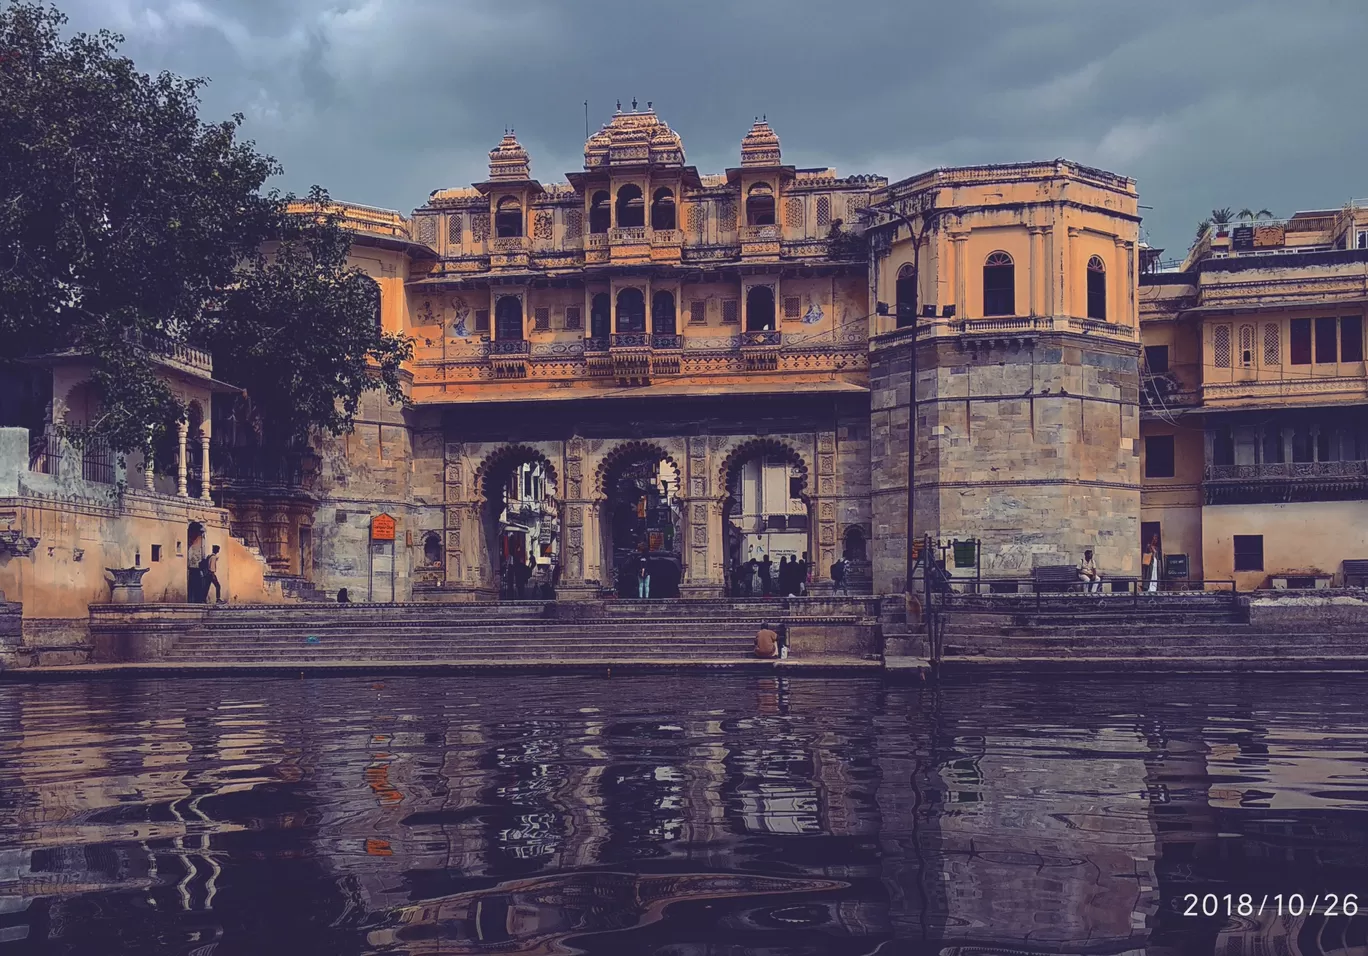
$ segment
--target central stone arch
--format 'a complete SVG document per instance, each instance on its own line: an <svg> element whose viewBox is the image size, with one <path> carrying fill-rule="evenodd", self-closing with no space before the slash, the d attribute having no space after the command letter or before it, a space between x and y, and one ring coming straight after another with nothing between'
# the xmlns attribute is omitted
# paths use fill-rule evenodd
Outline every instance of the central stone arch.
<svg viewBox="0 0 1368 956"><path fill-rule="evenodd" d="M683 574L684 534L683 471L674 455L661 444L651 441L629 441L619 444L603 456L595 472L593 490L599 522L600 549L605 573L611 569L617 595L624 598L678 598ZM639 574L644 563L647 577L644 584Z"/></svg>

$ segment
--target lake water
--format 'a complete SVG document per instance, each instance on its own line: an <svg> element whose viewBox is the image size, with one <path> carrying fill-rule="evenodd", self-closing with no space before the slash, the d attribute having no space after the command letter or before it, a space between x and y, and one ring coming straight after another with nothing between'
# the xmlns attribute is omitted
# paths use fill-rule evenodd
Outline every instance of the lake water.
<svg viewBox="0 0 1368 956"><path fill-rule="evenodd" d="M507 675L452 678L185 679L0 685L0 953L69 954L654 954L658 956L941 953L1367 953L1368 942L1368 724L1361 678L986 679L934 688L888 686L876 679L778 678L720 673L622 677Z"/></svg>

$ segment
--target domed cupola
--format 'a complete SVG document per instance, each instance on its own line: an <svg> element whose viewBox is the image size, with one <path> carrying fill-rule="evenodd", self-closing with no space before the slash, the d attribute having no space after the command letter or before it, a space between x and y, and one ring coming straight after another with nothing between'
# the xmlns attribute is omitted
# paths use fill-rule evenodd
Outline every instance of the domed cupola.
<svg viewBox="0 0 1368 956"><path fill-rule="evenodd" d="M506 132L502 140L489 154L489 181L500 182L526 181L530 179L530 158L525 148L521 146L512 130Z"/></svg>
<svg viewBox="0 0 1368 956"><path fill-rule="evenodd" d="M780 139L764 118L758 118L741 142L741 167L764 166L780 166Z"/></svg>

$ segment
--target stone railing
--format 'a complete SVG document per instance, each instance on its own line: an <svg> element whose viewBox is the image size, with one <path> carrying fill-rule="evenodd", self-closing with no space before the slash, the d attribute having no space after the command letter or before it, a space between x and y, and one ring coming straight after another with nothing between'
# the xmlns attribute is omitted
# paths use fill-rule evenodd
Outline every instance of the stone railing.
<svg viewBox="0 0 1368 956"><path fill-rule="evenodd" d="M1209 481L1240 481L1278 479L1283 480L1332 478L1368 478L1368 461L1327 461L1323 462L1293 462L1206 466L1205 479Z"/></svg>
<svg viewBox="0 0 1368 956"><path fill-rule="evenodd" d="M682 349L682 338L679 334L665 333L657 333L651 335L651 345L653 349L671 351Z"/></svg>
<svg viewBox="0 0 1368 956"><path fill-rule="evenodd" d="M520 252L528 250L528 239L524 236L517 237L508 237L496 238L491 241L491 249L495 252Z"/></svg>
<svg viewBox="0 0 1368 956"><path fill-rule="evenodd" d="M610 336L592 336L584 338L583 351L587 353L596 352L606 352L609 350Z"/></svg>
<svg viewBox="0 0 1368 956"><path fill-rule="evenodd" d="M780 226L772 225L748 226L740 228L740 238L743 243L758 242L775 242L781 238Z"/></svg>
<svg viewBox="0 0 1368 956"><path fill-rule="evenodd" d="M614 333L611 337L611 349L634 348L649 348L651 344L651 337L649 333Z"/></svg>
<svg viewBox="0 0 1368 956"><path fill-rule="evenodd" d="M647 242L647 231L645 227L615 227L609 231L609 240L611 244L639 244Z"/></svg>
<svg viewBox="0 0 1368 956"><path fill-rule="evenodd" d="M170 362L207 375L212 373L212 356L210 352L164 336L147 333L133 336L135 341L150 354Z"/></svg>
<svg viewBox="0 0 1368 956"><path fill-rule="evenodd" d="M523 356L530 355L530 342L526 340L496 340L489 343L489 356Z"/></svg>
<svg viewBox="0 0 1368 956"><path fill-rule="evenodd" d="M590 233L583 236L584 249L606 249L609 244L609 236L605 233Z"/></svg>
<svg viewBox="0 0 1368 956"><path fill-rule="evenodd" d="M782 332L775 330L758 330L756 331L742 331L740 338L741 348L774 348L782 345Z"/></svg>
<svg viewBox="0 0 1368 956"><path fill-rule="evenodd" d="M677 229L653 229L651 235L651 240L654 245L666 246L679 246L683 244L684 237L682 231Z"/></svg>

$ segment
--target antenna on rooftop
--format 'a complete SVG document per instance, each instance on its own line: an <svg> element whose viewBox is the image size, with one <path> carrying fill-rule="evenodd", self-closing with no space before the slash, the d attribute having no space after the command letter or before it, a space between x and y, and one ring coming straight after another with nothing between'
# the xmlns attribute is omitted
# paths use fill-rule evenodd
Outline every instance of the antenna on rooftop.
<svg viewBox="0 0 1368 956"><path fill-rule="evenodd" d="M589 102L586 98L584 102L585 130L586 141L589 136Z"/></svg>

